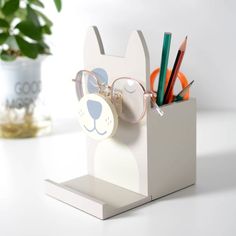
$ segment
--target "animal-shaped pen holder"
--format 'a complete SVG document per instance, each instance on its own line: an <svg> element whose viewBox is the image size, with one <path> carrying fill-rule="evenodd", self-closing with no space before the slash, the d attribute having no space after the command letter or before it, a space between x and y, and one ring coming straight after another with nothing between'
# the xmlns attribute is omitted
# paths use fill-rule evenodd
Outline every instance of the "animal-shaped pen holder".
<svg viewBox="0 0 236 236"><path fill-rule="evenodd" d="M88 174L62 183L56 183L50 180L46 180L46 193L51 196L84 211L101 219L107 218L189 186L195 183L196 169L196 105L195 98L162 106L165 116L161 116L152 110L150 98L146 98L146 114L140 122L132 124L119 119L119 124L115 124L116 133L110 133L112 137L100 140L88 137L87 150ZM141 31L135 31L131 34L124 57L111 56L105 54L100 36L96 27L91 27L88 32L85 44L84 58L85 68L90 71L102 68L106 69L109 85L117 78L124 76L138 79L149 91L150 87L149 78L150 70L148 49ZM89 117L86 125L87 129L93 132L95 119L97 124L107 123L107 111L103 101L95 98L98 108L92 109L95 105L86 101L84 105L90 108L78 111ZM99 133L109 132L107 124L99 128L106 128ZM116 123L115 118L112 122Z"/></svg>

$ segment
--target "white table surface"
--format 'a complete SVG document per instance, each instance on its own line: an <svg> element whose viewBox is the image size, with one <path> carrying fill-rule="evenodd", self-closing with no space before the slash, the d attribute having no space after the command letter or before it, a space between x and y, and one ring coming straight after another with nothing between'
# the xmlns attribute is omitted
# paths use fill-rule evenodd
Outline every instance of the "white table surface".
<svg viewBox="0 0 236 236"><path fill-rule="evenodd" d="M219 235L236 236L236 112L200 112L198 115L197 136L197 184L191 187L116 216L105 221L99 220L85 213L49 197L44 194L44 178L50 178L57 181L62 181L82 175L86 173L85 144L85 139L75 119L59 119L54 121L54 133L50 136L32 139L20 140L0 140L0 236L54 236L118 235L142 235L179 236Z"/></svg>

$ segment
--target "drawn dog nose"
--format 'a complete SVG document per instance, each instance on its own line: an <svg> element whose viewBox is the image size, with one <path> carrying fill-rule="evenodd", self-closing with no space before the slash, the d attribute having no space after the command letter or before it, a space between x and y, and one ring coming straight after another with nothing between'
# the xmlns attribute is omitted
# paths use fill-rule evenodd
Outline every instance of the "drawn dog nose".
<svg viewBox="0 0 236 236"><path fill-rule="evenodd" d="M88 100L87 102L87 106L90 116L95 120L99 119L100 116L102 111L102 106L100 102L94 101L92 100Z"/></svg>

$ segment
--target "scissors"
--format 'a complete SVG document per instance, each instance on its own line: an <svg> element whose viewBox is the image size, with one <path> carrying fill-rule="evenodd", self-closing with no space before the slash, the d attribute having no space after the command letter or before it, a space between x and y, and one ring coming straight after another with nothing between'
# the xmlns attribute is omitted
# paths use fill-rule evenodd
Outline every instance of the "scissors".
<svg viewBox="0 0 236 236"><path fill-rule="evenodd" d="M154 91L155 91L154 87L154 83L157 77L157 76L160 72L160 68L157 68L151 73L150 78L150 82L151 90ZM183 73L179 71L177 75L177 77L179 80L181 84L182 88L183 89L188 86L188 81L186 77ZM169 69L167 69L166 77L165 90L166 90L170 77L172 71ZM169 100L171 102L175 101L176 96L174 94L172 89L170 96L171 96ZM189 98L189 90L188 90L183 97L183 100L188 100Z"/></svg>

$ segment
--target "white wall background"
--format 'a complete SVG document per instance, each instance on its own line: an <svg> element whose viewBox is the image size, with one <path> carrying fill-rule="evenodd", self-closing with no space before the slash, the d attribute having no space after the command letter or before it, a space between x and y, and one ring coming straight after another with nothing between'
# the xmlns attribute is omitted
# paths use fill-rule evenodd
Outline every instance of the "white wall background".
<svg viewBox="0 0 236 236"><path fill-rule="evenodd" d="M46 93L46 100L55 116L65 116L75 114L76 98L73 84L71 80L79 69L83 69L83 61L82 63L84 37L88 26L93 25L98 26L103 40L106 53L111 54L123 55L130 32L135 29L141 29L146 39L151 59L151 70L160 65L163 32L168 31L173 32L169 66L172 67L175 56L181 42L188 34L188 46L181 69L187 76L190 81L194 79L195 83L191 90L191 94L196 97L199 109L236 109L236 95L235 91L236 81L235 69L236 65L236 1L232 0L164 0L112 0L64 0L62 12L57 14L52 3L47 1L47 11L54 22L53 35L48 40L53 52L53 56L47 59L44 64L43 71L44 88Z"/></svg>

